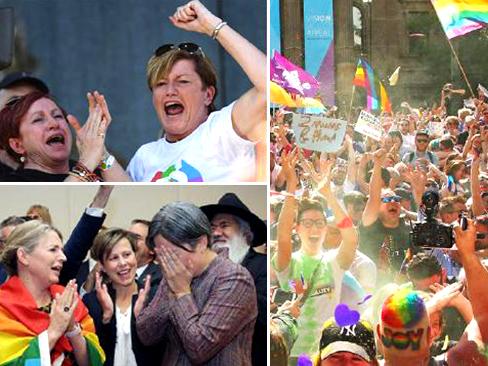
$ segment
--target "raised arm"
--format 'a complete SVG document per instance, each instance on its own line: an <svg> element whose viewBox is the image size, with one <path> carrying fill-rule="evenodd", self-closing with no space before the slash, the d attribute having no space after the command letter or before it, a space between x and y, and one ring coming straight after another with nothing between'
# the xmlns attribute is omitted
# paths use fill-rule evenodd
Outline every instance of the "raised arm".
<svg viewBox="0 0 488 366"><path fill-rule="evenodd" d="M484 344L488 342L488 302L486 298L486 294L488 290L488 270L482 264L475 251L476 229L474 223L468 219L468 228L464 232L459 226L454 229L456 237L456 243L466 275L467 285L470 301L472 305L473 313L475 319L479 327Z"/></svg>
<svg viewBox="0 0 488 366"><path fill-rule="evenodd" d="M370 183L369 196L368 200L366 204L365 209L362 216L362 224L365 226L369 226L377 220L379 213L381 202L381 191L383 182L381 175L381 170L383 162L386 156L386 149L380 149L375 151L373 155L373 163L374 161L373 171Z"/></svg>
<svg viewBox="0 0 488 366"><path fill-rule="evenodd" d="M480 158L476 156L472 162L471 170L470 175L471 173L471 179L470 186L471 184L472 201L473 199L472 208L473 214L475 217L484 214L485 210L483 201L481 197L479 177Z"/></svg>
<svg viewBox="0 0 488 366"><path fill-rule="evenodd" d="M202 33L215 38L229 54L240 66L254 86L238 99L232 110L232 123L237 134L244 138L255 141L263 138L256 133L255 128L260 123L266 120L267 86L267 64L266 55L228 25L222 25L222 20L210 12L200 1L194 0L179 8L170 19L173 25L184 30Z"/></svg>
<svg viewBox="0 0 488 366"><path fill-rule="evenodd" d="M277 231L277 242L276 259L275 263L277 272L280 272L286 269L291 261L292 247L292 232L297 203L294 195L297 187L298 181L295 171L295 167L297 159L297 152L295 150L289 153L283 152L282 161L282 171L284 171L287 187L287 193L290 195L285 197L284 203L278 220Z"/></svg>
<svg viewBox="0 0 488 366"><path fill-rule="evenodd" d="M319 191L326 199L328 205L332 210L338 227L342 237L342 241L338 249L337 260L341 268L345 270L349 269L355 257L356 251L358 244L358 235L352 221L331 190L329 177L330 175L331 163L326 161L320 168L324 170L325 176L319 186Z"/></svg>
<svg viewBox="0 0 488 366"><path fill-rule="evenodd" d="M104 185L99 187L95 196L89 208L82 215L76 226L72 232L64 247L64 251L67 259L63 266L60 277L60 283L65 284L71 279L75 278L81 265L92 245L94 239L103 224L105 217L103 210L105 208L114 186L108 186Z"/></svg>

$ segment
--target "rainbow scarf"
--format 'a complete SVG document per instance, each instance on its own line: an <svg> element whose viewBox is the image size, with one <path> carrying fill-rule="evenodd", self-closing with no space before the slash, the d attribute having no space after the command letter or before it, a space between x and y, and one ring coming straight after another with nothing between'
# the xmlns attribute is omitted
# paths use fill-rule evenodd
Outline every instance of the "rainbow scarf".
<svg viewBox="0 0 488 366"><path fill-rule="evenodd" d="M357 67L353 83L353 85L364 88L366 89L367 97L367 109L368 111L381 109L382 111L391 112L391 104L385 89L379 78L376 77L372 68L366 61L360 58Z"/></svg>
<svg viewBox="0 0 488 366"><path fill-rule="evenodd" d="M65 336L61 337L50 352L42 338L42 336L49 326L50 320L49 314L38 309L34 299L17 276L13 276L0 287L0 366L40 366L49 365L61 357L73 351L71 344ZM80 298L74 313L75 320L79 323L86 342L91 366L101 366L105 361L105 355L96 336L93 319L88 315L88 311ZM63 293L64 287L57 285L51 285L50 291L53 298L58 293ZM61 366L70 366L74 363L68 358L64 358ZM50 354L51 359L46 361L41 355Z"/></svg>
<svg viewBox="0 0 488 366"><path fill-rule="evenodd" d="M488 0L431 0L433 6L436 12L448 39L451 39L466 34L470 32L487 26L488 22Z"/></svg>

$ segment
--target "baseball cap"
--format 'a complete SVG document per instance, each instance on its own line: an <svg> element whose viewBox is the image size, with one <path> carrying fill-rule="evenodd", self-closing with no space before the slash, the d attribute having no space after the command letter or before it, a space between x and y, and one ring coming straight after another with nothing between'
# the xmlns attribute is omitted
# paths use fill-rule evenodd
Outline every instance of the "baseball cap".
<svg viewBox="0 0 488 366"><path fill-rule="evenodd" d="M41 91L45 93L49 93L49 89L45 83L41 79L34 77L31 73L27 72L14 72L6 75L0 82L0 89L6 88L20 82L25 82L33 85Z"/></svg>
<svg viewBox="0 0 488 366"><path fill-rule="evenodd" d="M320 359L323 360L335 353L340 352L349 352L357 355L369 362L375 358L376 354L374 335L373 327L367 320L359 320L356 324L342 327L337 324L334 318L330 318L324 324L320 341Z"/></svg>

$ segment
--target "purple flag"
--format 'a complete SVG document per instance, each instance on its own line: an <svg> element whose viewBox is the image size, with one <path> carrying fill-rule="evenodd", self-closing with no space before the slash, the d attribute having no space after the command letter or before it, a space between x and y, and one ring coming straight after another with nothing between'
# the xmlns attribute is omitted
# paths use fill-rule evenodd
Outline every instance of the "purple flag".
<svg viewBox="0 0 488 366"><path fill-rule="evenodd" d="M280 54L276 50L273 57L270 61L270 80L276 83L289 92L294 94L298 94L305 97L312 97L316 96L319 86L319 82L311 75L301 68L295 65Z"/></svg>

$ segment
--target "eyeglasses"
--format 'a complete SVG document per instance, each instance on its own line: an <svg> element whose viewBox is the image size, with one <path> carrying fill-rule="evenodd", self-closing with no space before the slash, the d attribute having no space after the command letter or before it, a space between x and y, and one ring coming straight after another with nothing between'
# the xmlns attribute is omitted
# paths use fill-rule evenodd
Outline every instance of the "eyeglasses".
<svg viewBox="0 0 488 366"><path fill-rule="evenodd" d="M429 141L426 139L417 139L416 142L421 143L426 143Z"/></svg>
<svg viewBox="0 0 488 366"><path fill-rule="evenodd" d="M306 228L311 228L314 224L316 228L320 229L325 227L327 223L325 219L315 219L317 220L309 219L303 219L298 222Z"/></svg>
<svg viewBox="0 0 488 366"><path fill-rule="evenodd" d="M174 49L184 51L190 54L193 54L205 57L205 55L201 47L198 45L194 43L182 43L178 45L172 44L165 44L157 48L154 53L155 56L158 57Z"/></svg>
<svg viewBox="0 0 488 366"><path fill-rule="evenodd" d="M383 203L397 202L398 204L401 200L401 197L399 196L389 196L385 197L381 197L383 198L381 199Z"/></svg>

